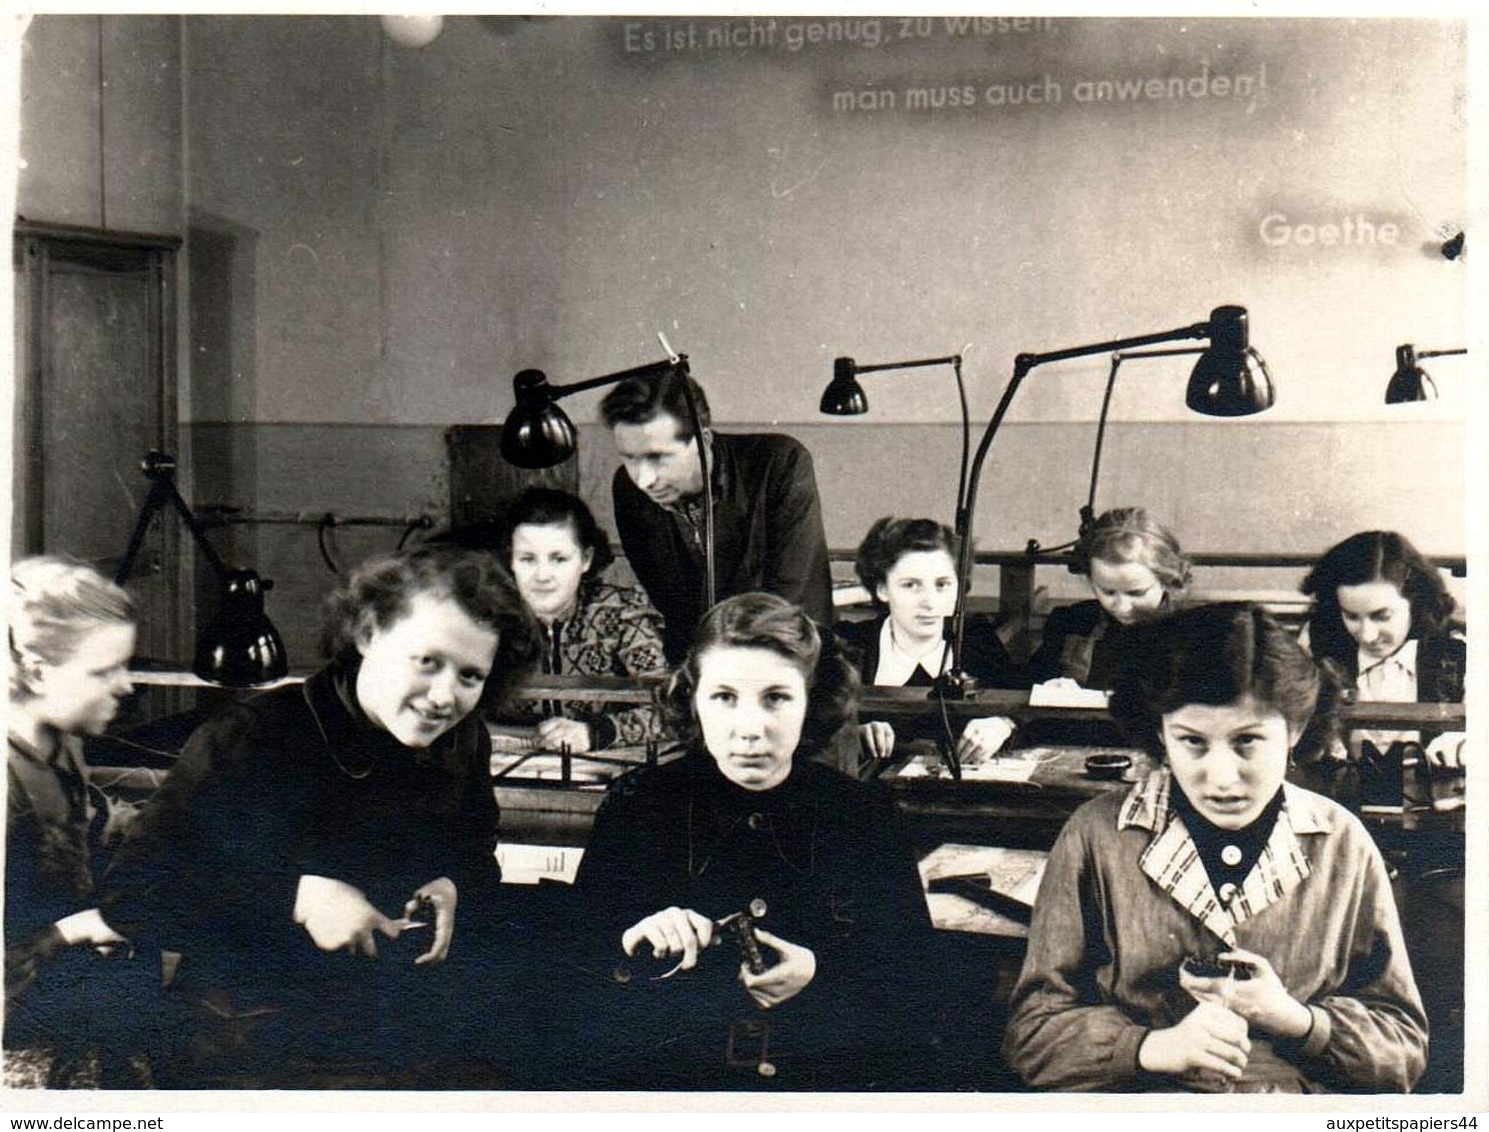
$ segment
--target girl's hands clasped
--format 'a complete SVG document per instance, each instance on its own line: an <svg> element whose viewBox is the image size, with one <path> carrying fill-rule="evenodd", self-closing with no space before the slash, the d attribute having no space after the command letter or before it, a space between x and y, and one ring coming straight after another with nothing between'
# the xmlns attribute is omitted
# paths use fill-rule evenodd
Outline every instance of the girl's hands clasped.
<svg viewBox="0 0 1489 1132"><path fill-rule="evenodd" d="M1138 1049L1138 1064L1148 1072L1202 1079L1205 1074L1216 1074L1228 1081L1240 1080L1247 1062L1250 1048L1246 1021L1239 1015L1214 1001L1201 1001L1187 1016L1174 1026L1150 1031Z"/></svg>

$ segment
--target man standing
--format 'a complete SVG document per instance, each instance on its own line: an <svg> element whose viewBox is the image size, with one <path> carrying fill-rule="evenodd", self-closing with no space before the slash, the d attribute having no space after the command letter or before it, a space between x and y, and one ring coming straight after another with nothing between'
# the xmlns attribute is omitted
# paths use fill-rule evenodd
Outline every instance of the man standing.
<svg viewBox="0 0 1489 1132"><path fill-rule="evenodd" d="M707 445L714 510L716 600L755 589L774 593L801 606L825 631L833 620L831 581L820 504L810 453L794 438L772 434L716 435L711 429L708 405L701 387L689 376L673 371L656 380L629 379L613 387L600 407L623 463L613 478L613 501L618 532L634 574L666 621L664 650L671 664L682 662L704 609L704 503L699 443ZM694 434L684 392L684 381L696 402L702 428L701 437Z"/></svg>

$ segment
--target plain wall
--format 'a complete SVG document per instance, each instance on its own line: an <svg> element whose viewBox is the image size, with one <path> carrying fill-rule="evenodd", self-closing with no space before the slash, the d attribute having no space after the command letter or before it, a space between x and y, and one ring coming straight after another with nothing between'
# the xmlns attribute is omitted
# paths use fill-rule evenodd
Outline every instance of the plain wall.
<svg viewBox="0 0 1489 1132"><path fill-rule="evenodd" d="M22 42L22 87L16 210L30 221L162 235L182 235L183 206L182 95L179 19L168 16L47 16L32 19Z"/></svg>
<svg viewBox="0 0 1489 1132"><path fill-rule="evenodd" d="M627 51L642 35L683 30L703 37L731 21L450 17L436 42L419 50L392 45L373 18L188 18L190 205L261 234L255 419L277 421L434 423L498 419L510 403L510 374L532 365L567 381L658 357L657 329L690 355L722 419L810 421L835 354L880 361L953 352L970 343L968 377L977 417L988 414L1017 354L1192 324L1226 301L1251 309L1254 338L1278 377L1278 416L1317 420L1386 419L1380 397L1397 342L1458 346L1464 334L1463 270L1436 251L1466 217L1466 77L1461 24L1394 20L1053 20L1028 33L954 37L937 18L925 40L785 46L786 19L775 47L723 51ZM834 94L970 86L984 91L1017 80L1060 88L1060 104L869 112L833 110ZM1100 357L1039 372L1020 396L1015 419L1093 418L1106 365ZM954 420L947 378L906 376L873 379L877 422ZM1076 102L1081 82L1191 81L1250 81L1253 96ZM1148 362L1124 380L1116 414L1139 420L1182 418L1181 383ZM1267 246L1261 228L1268 216L1365 231L1350 243ZM594 418L594 397L573 403L575 419Z"/></svg>

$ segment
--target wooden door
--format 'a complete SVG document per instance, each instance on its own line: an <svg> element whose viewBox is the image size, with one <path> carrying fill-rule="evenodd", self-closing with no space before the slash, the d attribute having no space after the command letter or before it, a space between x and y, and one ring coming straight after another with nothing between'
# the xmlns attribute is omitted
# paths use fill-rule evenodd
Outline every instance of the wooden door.
<svg viewBox="0 0 1489 1132"><path fill-rule="evenodd" d="M18 381L12 538L14 554L61 553L92 562L111 576L126 548L149 485L139 466L150 449L176 452L175 369L175 258L178 240L19 224L15 233L17 376ZM165 511L155 518L128 585L140 609L138 657L189 662L190 608L183 608L180 560L182 530L175 515Z"/></svg>

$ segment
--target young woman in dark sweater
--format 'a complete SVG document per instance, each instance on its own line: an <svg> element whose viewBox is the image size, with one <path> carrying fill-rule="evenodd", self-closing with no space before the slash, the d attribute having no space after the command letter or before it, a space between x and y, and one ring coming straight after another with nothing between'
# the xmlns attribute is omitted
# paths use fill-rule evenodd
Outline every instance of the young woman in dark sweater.
<svg viewBox="0 0 1489 1132"><path fill-rule="evenodd" d="M955 658L946 631L955 609L958 591L955 536L950 528L929 518L904 519L884 517L873 525L858 548L855 567L877 610L875 618L854 622L840 621L836 627L847 657L857 666L865 685L930 688L942 673L958 666L987 687L1026 688L1029 681L1009 656L993 624L985 617L968 617L963 634L963 657ZM874 757L888 758L897 740L938 738L943 724L929 703L924 721L895 728L886 720L865 719L860 729L863 748ZM1012 721L1002 716L971 719L955 738L960 761L971 764L998 753L1014 730Z"/></svg>
<svg viewBox="0 0 1489 1132"><path fill-rule="evenodd" d="M704 617L690 655L672 679L667 704L691 745L682 759L637 771L616 783L601 807L577 877L575 928L601 979L548 1003L551 1048L572 1049L591 1088L880 1088L904 1084L930 1054L915 1044L926 1032L921 1015L932 932L914 860L886 790L845 776L814 758L851 708L852 671L824 654L817 627L803 611L775 595L753 593L726 599ZM727 921L741 913L756 921L757 952L748 960L728 937Z"/></svg>
<svg viewBox="0 0 1489 1132"><path fill-rule="evenodd" d="M426 1061L437 1085L447 1064L467 1058L502 1063L497 1038L509 1006L499 971L508 960L498 931L503 905L496 849L498 812L490 782L490 740L477 707L501 701L534 665L540 636L511 579L488 554L446 546L429 546L365 562L331 599L328 633L331 662L301 684L264 692L231 706L195 732L105 877L102 906L109 923L136 942L183 953L174 993L191 1016L212 1022L199 1049L218 1043L201 1072L231 1072L238 1084L293 1086L355 1064L373 1081L396 1082Z"/></svg>
<svg viewBox="0 0 1489 1132"><path fill-rule="evenodd" d="M1045 623L1042 642L1030 660L1030 674L1035 683L1064 678L1087 688L1110 689L1119 671L1121 646L1127 629L1137 622L1170 610L1190 581L1190 566L1175 535L1141 507L1124 507L1104 512L1076 548L1076 568L1087 576L1094 598L1052 610Z"/></svg>

